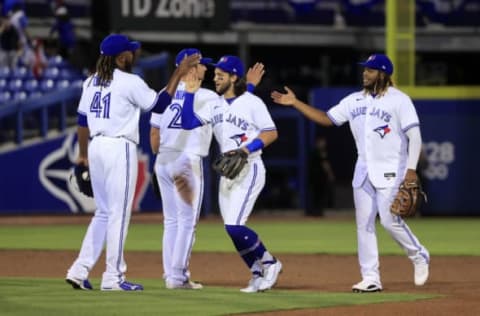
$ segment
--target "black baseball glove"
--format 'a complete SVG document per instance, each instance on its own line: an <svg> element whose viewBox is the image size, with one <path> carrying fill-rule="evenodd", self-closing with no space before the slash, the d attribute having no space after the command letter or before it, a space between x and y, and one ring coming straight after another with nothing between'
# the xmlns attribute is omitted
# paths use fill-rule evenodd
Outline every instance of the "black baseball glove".
<svg viewBox="0 0 480 316"><path fill-rule="evenodd" d="M403 217L409 217L415 215L420 206L424 200L426 203L426 195L423 191L420 181L418 179L415 181L408 181L404 180L401 184L398 192L391 206L390 211L394 214Z"/></svg>
<svg viewBox="0 0 480 316"><path fill-rule="evenodd" d="M74 174L76 183L80 192L90 197L93 197L93 192L88 167L82 164L74 166Z"/></svg>
<svg viewBox="0 0 480 316"><path fill-rule="evenodd" d="M230 179L234 179L242 170L244 166L247 162L248 157L248 153L243 150L244 149L238 148L240 149L233 150L222 154L214 161L212 166L214 170L222 176L226 177Z"/></svg>

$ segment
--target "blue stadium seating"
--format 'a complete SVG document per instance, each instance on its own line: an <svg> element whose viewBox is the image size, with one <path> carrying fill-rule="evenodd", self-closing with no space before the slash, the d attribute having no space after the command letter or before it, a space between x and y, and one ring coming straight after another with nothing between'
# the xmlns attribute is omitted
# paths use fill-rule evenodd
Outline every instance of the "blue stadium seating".
<svg viewBox="0 0 480 316"><path fill-rule="evenodd" d="M24 82L24 89L29 93L31 93L37 91L39 88L39 84L37 80L35 79L30 79Z"/></svg>
<svg viewBox="0 0 480 316"><path fill-rule="evenodd" d="M11 71L9 67L7 66L1 66L0 69L0 79L9 79L11 74Z"/></svg>
<svg viewBox="0 0 480 316"><path fill-rule="evenodd" d="M18 92L23 90L23 81L20 79L13 79L9 81L8 86L8 90L13 93Z"/></svg>
<svg viewBox="0 0 480 316"><path fill-rule="evenodd" d="M13 101L19 101L27 99L28 95L25 91L18 91L13 94Z"/></svg>
<svg viewBox="0 0 480 316"><path fill-rule="evenodd" d="M54 80L58 78L60 74L60 72L59 68L56 67L46 68L45 70L42 77L46 79L50 79Z"/></svg>
<svg viewBox="0 0 480 316"><path fill-rule="evenodd" d="M0 104L6 103L7 102L11 100L11 93L8 91L4 91L0 92Z"/></svg>
<svg viewBox="0 0 480 316"><path fill-rule="evenodd" d="M11 78L15 79L19 79L24 80L33 77L33 75L30 70L26 67L21 66L13 69L13 70L11 73Z"/></svg>
<svg viewBox="0 0 480 316"><path fill-rule="evenodd" d="M43 79L40 83L40 90L45 93L48 92L53 91L51 90L55 89L55 81L51 79Z"/></svg>
<svg viewBox="0 0 480 316"><path fill-rule="evenodd" d="M2 92L6 90L7 88L7 83L8 83L6 79L2 78L0 78L0 91L2 91Z"/></svg>
<svg viewBox="0 0 480 316"><path fill-rule="evenodd" d="M66 79L61 80L57 81L55 85L56 89L64 89L69 87L70 85L70 81Z"/></svg>

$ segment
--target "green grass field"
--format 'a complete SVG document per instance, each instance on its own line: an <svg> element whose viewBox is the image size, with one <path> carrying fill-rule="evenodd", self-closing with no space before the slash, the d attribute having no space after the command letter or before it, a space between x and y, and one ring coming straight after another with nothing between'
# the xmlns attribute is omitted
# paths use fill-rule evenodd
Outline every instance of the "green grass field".
<svg viewBox="0 0 480 316"><path fill-rule="evenodd" d="M427 294L381 293L370 295L362 295L347 293L326 293L311 291L296 291L276 290L256 295L240 294L236 288L208 287L201 291L173 291L164 289L163 284L157 280L140 280L149 289L141 293L107 293L98 291L88 292L67 290L63 279L0 278L0 315L193 315L216 315L294 309L303 309L425 299L435 297ZM321 253L354 255L356 250L355 223L351 220L323 220L290 221L269 223L263 221L251 221L250 226L257 230L267 245L276 253L295 253L316 254ZM409 225L430 251L432 255L480 255L480 249L477 243L480 238L480 220L474 218L462 219L427 219L410 219ZM40 226L12 225L0 227L0 249L78 250L84 233L87 225L44 225ZM221 223L208 221L199 223L194 252L233 252L231 241L226 237ZM162 224L131 224L126 247L126 251L159 251L161 247ZM377 226L381 254L403 254L398 246L387 236L381 227Z"/></svg>

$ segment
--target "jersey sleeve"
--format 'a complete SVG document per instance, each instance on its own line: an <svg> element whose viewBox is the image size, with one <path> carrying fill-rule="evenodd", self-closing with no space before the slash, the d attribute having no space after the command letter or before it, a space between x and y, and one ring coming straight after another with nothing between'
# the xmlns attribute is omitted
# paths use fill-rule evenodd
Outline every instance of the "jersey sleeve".
<svg viewBox="0 0 480 316"><path fill-rule="evenodd" d="M259 99L257 99L258 101L253 110L253 118L255 123L260 130L260 132L266 131L275 130L277 129L273 120L264 102Z"/></svg>
<svg viewBox="0 0 480 316"><path fill-rule="evenodd" d="M348 108L349 98L347 97L343 99L342 99L339 104L336 105L329 109L326 114L329 118L336 126L340 126L342 125L349 120L349 112Z"/></svg>
<svg viewBox="0 0 480 316"><path fill-rule="evenodd" d="M202 124L206 124L210 122L213 115L213 107L219 103L220 97L215 93L207 90L201 89L203 90L197 91L201 93L196 93L194 97L194 114L198 120L202 122Z"/></svg>
<svg viewBox="0 0 480 316"><path fill-rule="evenodd" d="M88 101L87 100L86 94L87 88L87 82L90 82L91 78L91 76L84 81L82 89L82 93L80 99L78 107L77 112L82 115L87 116L87 114L89 110L90 105Z"/></svg>
<svg viewBox="0 0 480 316"><path fill-rule="evenodd" d="M158 94L152 89L138 76L134 76L132 81L129 85L129 95L128 95L130 102L131 102L139 107L144 111L148 111L153 108L156 103L157 98Z"/></svg>
<svg viewBox="0 0 480 316"><path fill-rule="evenodd" d="M151 126L156 128L160 128L161 124L161 119L162 115L158 113L152 112L151 115L150 124Z"/></svg>
<svg viewBox="0 0 480 316"><path fill-rule="evenodd" d="M416 110L410 98L409 97L405 97L405 98L399 105L399 111L400 125L403 132L409 131L408 130L413 127L418 126L419 126L419 121L418 116L416 112Z"/></svg>

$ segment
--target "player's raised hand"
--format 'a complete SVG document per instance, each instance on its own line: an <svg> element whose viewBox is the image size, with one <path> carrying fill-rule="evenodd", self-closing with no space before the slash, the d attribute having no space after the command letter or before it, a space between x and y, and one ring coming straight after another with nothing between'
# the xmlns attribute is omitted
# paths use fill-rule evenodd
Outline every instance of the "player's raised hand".
<svg viewBox="0 0 480 316"><path fill-rule="evenodd" d="M187 56L183 59L177 69L179 76L183 76L187 74L191 68L197 66L200 62L201 57L200 54L192 54L194 55Z"/></svg>
<svg viewBox="0 0 480 316"><path fill-rule="evenodd" d="M290 106L294 104L297 101L295 93L290 89L286 86L283 88L288 92L286 93L281 93L277 91L276 90L272 91L271 96L274 102L283 105Z"/></svg>
<svg viewBox="0 0 480 316"><path fill-rule="evenodd" d="M198 75L196 69L191 69L187 75L186 75L184 80L185 82L185 90L190 93L194 93L200 88L201 82L198 77Z"/></svg>
<svg viewBox="0 0 480 316"><path fill-rule="evenodd" d="M257 62L253 66L249 68L246 75L246 79L247 83L250 83L256 86L259 84L264 74L265 74L264 65L263 63Z"/></svg>

